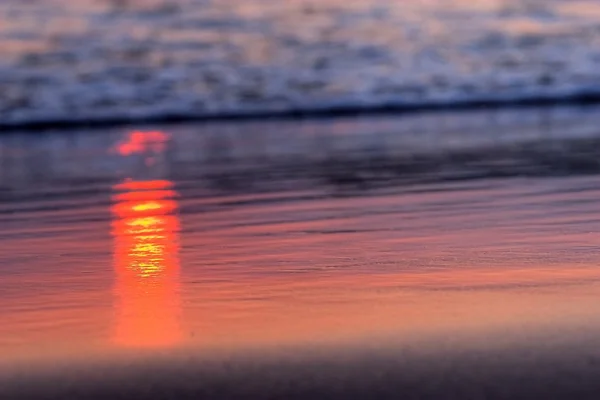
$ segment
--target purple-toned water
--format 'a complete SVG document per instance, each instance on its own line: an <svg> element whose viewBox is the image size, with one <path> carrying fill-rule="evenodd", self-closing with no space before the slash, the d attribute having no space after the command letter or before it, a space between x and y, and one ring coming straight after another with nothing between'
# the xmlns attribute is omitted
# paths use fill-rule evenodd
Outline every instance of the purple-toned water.
<svg viewBox="0 0 600 400"><path fill-rule="evenodd" d="M0 122L7 123L71 119L128 117L137 118L174 113L192 115L321 108L344 105L368 108L383 104L407 104L454 103L459 101L546 97L559 98L583 92L597 94L600 89L600 4L594 0L423 0L419 1L361 0L288 0L284 1L238 0L3 0L0 5Z"/></svg>

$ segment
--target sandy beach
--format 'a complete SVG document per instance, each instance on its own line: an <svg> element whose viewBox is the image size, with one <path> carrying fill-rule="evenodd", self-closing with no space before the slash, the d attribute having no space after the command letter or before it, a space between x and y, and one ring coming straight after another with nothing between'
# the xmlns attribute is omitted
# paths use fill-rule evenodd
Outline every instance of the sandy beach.
<svg viewBox="0 0 600 400"><path fill-rule="evenodd" d="M592 107L421 115L168 126L116 127L104 130L9 133L0 136L0 302L0 399L254 399L258 398L371 399L531 399L595 398L598 392L600 315L596 306L600 281L597 246L600 180L597 153L597 112Z"/></svg>

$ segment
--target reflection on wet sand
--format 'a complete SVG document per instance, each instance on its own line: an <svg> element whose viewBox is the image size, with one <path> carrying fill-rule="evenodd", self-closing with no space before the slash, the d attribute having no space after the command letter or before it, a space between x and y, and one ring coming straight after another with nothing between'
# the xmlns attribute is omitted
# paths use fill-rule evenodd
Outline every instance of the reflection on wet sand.
<svg viewBox="0 0 600 400"><path fill-rule="evenodd" d="M115 240L116 306L116 322L114 340L117 344L129 347L158 347L175 345L181 338L180 319L178 243L179 220L175 214L177 207L171 183L167 181L128 181L115 187L114 204L112 209L114 217L112 232Z"/></svg>

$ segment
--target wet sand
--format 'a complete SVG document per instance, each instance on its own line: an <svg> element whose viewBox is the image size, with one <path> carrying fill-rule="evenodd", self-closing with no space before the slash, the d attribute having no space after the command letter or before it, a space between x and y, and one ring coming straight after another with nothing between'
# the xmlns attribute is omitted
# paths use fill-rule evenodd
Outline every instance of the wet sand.
<svg viewBox="0 0 600 400"><path fill-rule="evenodd" d="M600 372L597 335L573 334L567 339L545 333L519 343L503 338L499 335L486 337L489 342L476 341L460 347L444 339L433 344L415 341L412 346L403 348L383 348L375 343L361 345L361 350L314 346L295 347L269 352L255 350L240 353L202 356L194 353L132 357L127 360L81 364L56 365L39 373L29 367L25 373L13 371L0 377L2 399L51 399L74 398L99 399L242 399L290 398L295 399L367 399L371 398L394 399L398 398L421 399L563 399L572 398L595 399L600 388L597 377Z"/></svg>
<svg viewBox="0 0 600 400"><path fill-rule="evenodd" d="M33 140L27 135L1 136L0 248L0 399L180 399L289 398L344 399L448 398L463 399L598 398L600 312L597 307L600 279L598 248L600 181L593 163L584 168L566 161L594 157L592 121L566 114L549 130L520 118L491 124L487 118L445 119L446 135L428 118L431 135L425 139L397 131L411 127L392 121L339 120L327 123L273 125L272 131L246 126L189 127L171 131L162 127L143 132L126 128L103 132L48 133ZM511 173L492 175L480 173L492 167ZM351 180L337 171L358 171ZM552 150L552 162L538 157ZM384 153L387 165L376 164ZM496 134L481 138L482 131Z"/></svg>

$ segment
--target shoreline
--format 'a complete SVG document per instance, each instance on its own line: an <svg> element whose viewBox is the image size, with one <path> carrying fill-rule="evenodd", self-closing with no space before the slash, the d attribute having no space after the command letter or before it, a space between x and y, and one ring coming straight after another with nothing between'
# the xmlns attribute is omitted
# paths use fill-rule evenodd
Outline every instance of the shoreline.
<svg viewBox="0 0 600 400"><path fill-rule="evenodd" d="M116 115L104 117L34 119L19 121L0 121L0 133L12 133L37 132L51 130L66 130L85 129L92 130L134 125L176 125L205 122L250 122L263 120L274 121L284 121L306 119L331 119L356 116L400 116L420 114L432 114L448 112L463 112L529 109L545 109L557 107L591 107L600 105L600 91L591 90L564 96L546 96L540 95L505 98L486 98L466 100L413 103L390 102L371 105L347 104L273 110L247 110L197 113L193 112L167 112L145 115Z"/></svg>

